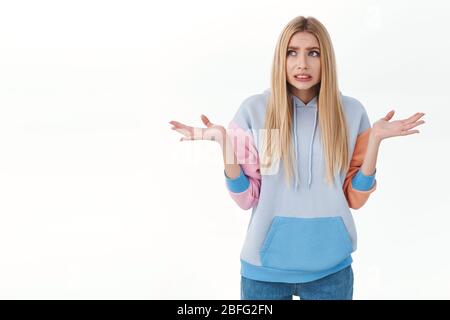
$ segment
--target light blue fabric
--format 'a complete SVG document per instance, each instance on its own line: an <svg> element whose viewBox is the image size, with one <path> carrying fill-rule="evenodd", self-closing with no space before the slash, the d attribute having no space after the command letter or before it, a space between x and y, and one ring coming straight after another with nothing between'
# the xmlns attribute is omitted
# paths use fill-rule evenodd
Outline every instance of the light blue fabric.
<svg viewBox="0 0 450 320"><path fill-rule="evenodd" d="M351 254L357 249L357 238L356 227L343 188L347 172L336 173L331 184L326 180L326 163L322 145L320 126L318 126L317 96L305 104L297 97L293 95L293 138L296 161L295 170L296 175L295 186L286 183L286 169L283 161L275 161L270 170L261 171L260 189L257 203L253 206L240 256L241 266L241 275L249 279L272 282L301 283L313 281L323 278L352 264ZM233 125L251 135L257 152L261 155L263 144L262 134L265 127L265 116L270 99L270 89L260 94L253 95L244 100L232 120ZM355 143L359 135L370 128L370 122L365 108L357 99L340 94L343 114L346 120L350 155L354 153ZM231 179L229 189L244 192L249 185L248 178L241 174L239 178ZM357 176L355 180L355 187L359 187L358 180L365 177Z"/></svg>
<svg viewBox="0 0 450 320"><path fill-rule="evenodd" d="M299 180L298 171L297 166L298 168L298 148L299 148L297 140L297 133L298 135L297 126L297 108L302 107L308 108L315 112L313 130L311 134L309 149L308 168L308 183L307 185L310 189L312 178L312 164L313 146L314 138L316 130L317 122L317 103L318 95L314 96L306 105L304 102L294 95L293 94L294 112L294 119L293 124L295 151L295 161L296 159L295 168L295 189L297 190L299 185L298 180Z"/></svg>
<svg viewBox="0 0 450 320"><path fill-rule="evenodd" d="M352 264L353 259L350 255L337 265L329 269L311 272L308 272L300 270L286 270L253 265L241 259L241 275L251 279L273 282L298 283L313 281L321 278L338 271Z"/></svg>
<svg viewBox="0 0 450 320"><path fill-rule="evenodd" d="M299 296L301 300L353 300L353 290L354 278L352 266L349 265L344 268L319 279L313 281L301 283L270 282L251 279L241 275L241 300L292 300L293 295Z"/></svg>
<svg viewBox="0 0 450 320"><path fill-rule="evenodd" d="M248 189L250 182L248 178L244 173L241 166L239 166L240 168L240 175L237 177L233 179L229 178L226 174L225 169L224 171L227 187L231 192L238 193L242 192Z"/></svg>
<svg viewBox="0 0 450 320"><path fill-rule="evenodd" d="M259 251L261 266L253 265L241 260L241 273L248 278L277 282L287 282L291 283L312 281L324 277L345 267L352 263L351 253L353 249L352 244L342 218L338 216L314 218L275 216L272 222Z"/></svg>
<svg viewBox="0 0 450 320"><path fill-rule="evenodd" d="M308 272L315 272L332 268L337 265L349 256L352 251L352 244L342 218L338 216L329 217L311 218L275 216L263 243L260 249L260 255L262 266L287 270L302 270Z"/></svg>
<svg viewBox="0 0 450 320"><path fill-rule="evenodd" d="M359 169L357 173L352 179L352 188L360 191L366 191L370 190L373 186L375 182L376 168L374 172L372 175L367 176L362 173Z"/></svg>

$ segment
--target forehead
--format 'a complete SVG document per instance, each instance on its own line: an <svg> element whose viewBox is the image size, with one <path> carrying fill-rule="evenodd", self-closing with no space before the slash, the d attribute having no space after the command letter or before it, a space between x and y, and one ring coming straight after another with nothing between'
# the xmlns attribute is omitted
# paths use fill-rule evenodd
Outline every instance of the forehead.
<svg viewBox="0 0 450 320"><path fill-rule="evenodd" d="M319 47L319 43L314 35L308 32L304 31L300 32L298 32L294 34L291 38L289 42L289 46L302 47L300 48L307 47Z"/></svg>

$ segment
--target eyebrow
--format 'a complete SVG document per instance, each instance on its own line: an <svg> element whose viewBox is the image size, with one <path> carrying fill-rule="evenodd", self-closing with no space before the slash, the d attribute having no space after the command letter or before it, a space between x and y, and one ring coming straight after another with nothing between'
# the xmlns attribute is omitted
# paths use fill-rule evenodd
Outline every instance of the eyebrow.
<svg viewBox="0 0 450 320"><path fill-rule="evenodd" d="M316 49L320 50L320 48L316 47L307 47L306 50L309 50ZM289 46L288 49L292 49L296 50L300 48L297 47Z"/></svg>

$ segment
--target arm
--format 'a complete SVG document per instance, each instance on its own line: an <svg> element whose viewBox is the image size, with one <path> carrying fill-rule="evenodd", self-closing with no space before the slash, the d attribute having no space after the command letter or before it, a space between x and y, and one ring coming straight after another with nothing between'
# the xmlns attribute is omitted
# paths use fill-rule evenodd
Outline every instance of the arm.
<svg viewBox="0 0 450 320"><path fill-rule="evenodd" d="M358 136L351 162L344 184L345 195L350 207L354 209L359 209L367 200L370 194L376 190L376 182L375 178L377 157L380 144L384 139L399 136L404 136L419 133L419 130L410 130L419 125L426 122L422 120L418 121L425 113L417 113L410 117L402 120L390 121L394 114L394 109L384 117L375 122L372 128L368 128Z"/></svg>
<svg viewBox="0 0 450 320"><path fill-rule="evenodd" d="M226 177L232 179L236 179L241 173L241 168L237 161L237 159L230 138L225 134L226 139L221 143L222 150Z"/></svg>
<svg viewBox="0 0 450 320"><path fill-rule="evenodd" d="M197 128L183 124L177 121L169 121L173 129L185 135L179 141L204 140L212 140L218 142L222 148L222 152L225 166L224 173L227 186L231 196L240 207L245 210L255 206L258 201L261 181L261 177L259 169L259 160L256 148L253 141L252 135L248 133L250 130L244 130L236 122L231 122L227 131L223 126L212 124L205 115L201 116L203 122L207 128Z"/></svg>
<svg viewBox="0 0 450 320"><path fill-rule="evenodd" d="M370 190L373 186L375 182L376 168L376 164L378 151L381 141L376 138L373 133L373 130L370 130L369 136L366 153L365 152L364 160L361 166L355 175L352 179L352 188L356 190L362 191L366 191Z"/></svg>
<svg viewBox="0 0 450 320"><path fill-rule="evenodd" d="M361 171L365 176L369 176L374 174L376 170L376 166L378 151L380 146L381 140L377 139L373 133L373 130L371 130L369 136L367 145L367 149L365 155L364 160L360 169Z"/></svg>
<svg viewBox="0 0 450 320"><path fill-rule="evenodd" d="M394 114L394 110L392 110L384 117L375 122L370 132L368 142L367 151L361 168L362 174L369 175L375 170L378 152L381 141L387 138L398 136L402 136L419 133L419 130L410 130L426 121L418 121L425 113L418 113L406 119L389 122L392 118Z"/></svg>
<svg viewBox="0 0 450 320"><path fill-rule="evenodd" d="M228 128L223 150L225 167L224 174L227 187L230 195L240 208L246 210L252 208L258 203L261 183L261 178L258 153L251 134L238 126L235 122L231 122Z"/></svg>
<svg viewBox="0 0 450 320"><path fill-rule="evenodd" d="M377 186L376 181L374 177L376 169L375 170L376 157L379 144L373 143L373 137L371 140L371 129L370 127L358 136L350 163L350 167L348 171L343 185L344 193L350 208L355 209L361 208L367 201L371 193L375 191ZM371 173L373 177L368 177ZM373 182L369 181L373 178Z"/></svg>

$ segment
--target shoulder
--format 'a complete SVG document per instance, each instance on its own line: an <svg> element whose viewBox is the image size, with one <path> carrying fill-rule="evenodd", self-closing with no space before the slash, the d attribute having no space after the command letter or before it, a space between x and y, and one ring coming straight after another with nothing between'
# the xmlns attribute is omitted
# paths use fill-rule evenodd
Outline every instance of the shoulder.
<svg viewBox="0 0 450 320"><path fill-rule="evenodd" d="M251 95L244 99L240 106L239 111L243 112L247 112L251 113L256 111L260 112L262 108L265 108L269 97L270 92L268 89L260 93Z"/></svg>
<svg viewBox="0 0 450 320"><path fill-rule="evenodd" d="M248 129L261 126L262 122L264 121L266 109L269 97L269 90L264 90L262 93L254 94L247 97L243 100L234 117L232 121L239 125L240 127Z"/></svg>
<svg viewBox="0 0 450 320"><path fill-rule="evenodd" d="M365 108L361 101L351 96L341 94L341 101L343 105L343 106L346 110L345 111L362 114L362 113L366 112Z"/></svg>
<svg viewBox="0 0 450 320"><path fill-rule="evenodd" d="M370 122L367 111L362 102L359 100L357 98L341 94L341 101L343 106L343 110L349 125L357 128L358 134L370 128Z"/></svg>

